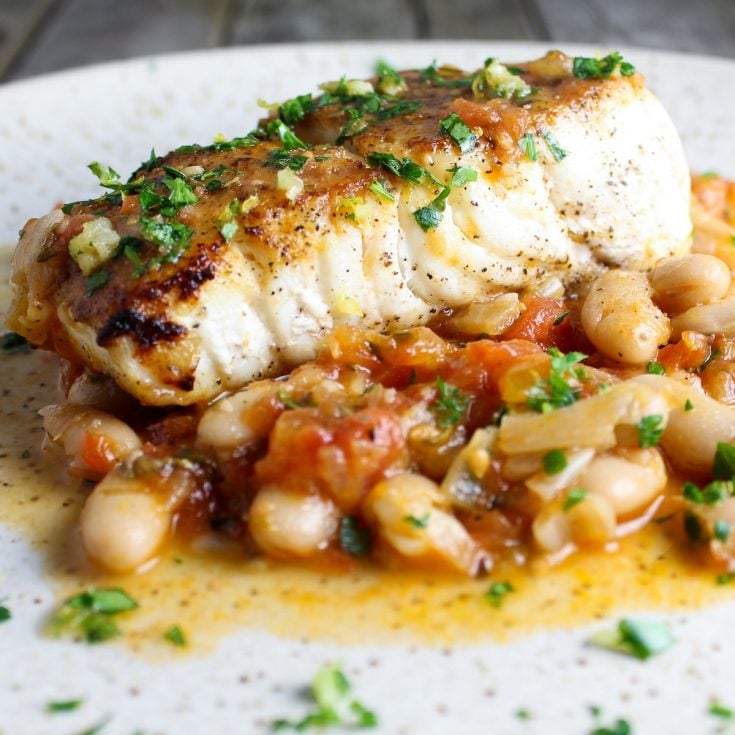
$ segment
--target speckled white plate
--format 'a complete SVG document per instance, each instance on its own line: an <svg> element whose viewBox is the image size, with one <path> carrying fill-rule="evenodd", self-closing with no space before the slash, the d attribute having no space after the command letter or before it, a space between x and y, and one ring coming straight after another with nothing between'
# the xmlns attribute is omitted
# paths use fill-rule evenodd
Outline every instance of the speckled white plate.
<svg viewBox="0 0 735 735"><path fill-rule="evenodd" d="M38 555L0 520L0 599L13 610L13 620L0 626L0 730L5 735L72 735L109 713L113 716L103 735L131 735L139 727L146 733L234 734L267 733L272 718L305 714L300 691L323 662L340 659L363 700L379 711L382 733L433 735L460 733L581 735L594 729L586 704L602 705L608 722L622 715L632 723L635 735L717 732L717 722L706 710L712 697L735 705L735 642L731 633L735 603L668 618L679 642L671 651L647 663L583 648L589 630L546 631L505 645L460 646L444 650L427 647L338 646L279 639L264 633L245 630L230 637L211 653L159 665L134 656L121 647L95 647L47 641L38 632L54 601ZM218 132L230 137L248 132L260 112L256 100L277 101L313 88L324 79L368 74L376 58L386 58L399 67L427 65L434 58L472 69L490 55L512 61L545 53L547 44L430 42L397 44L392 42L258 47L148 58L60 73L0 87L0 243L12 243L26 218L45 212L57 202L95 194L96 183L84 166L96 158L127 174L154 147L160 153L185 142L209 142ZM720 59L624 49L668 107L682 135L692 168L735 176L735 96L731 95L735 63ZM81 695L87 700L83 710L60 717L43 713L44 702ZM514 715L520 707L532 710L533 718L521 721ZM570 45L564 50L587 54L597 49Z"/></svg>

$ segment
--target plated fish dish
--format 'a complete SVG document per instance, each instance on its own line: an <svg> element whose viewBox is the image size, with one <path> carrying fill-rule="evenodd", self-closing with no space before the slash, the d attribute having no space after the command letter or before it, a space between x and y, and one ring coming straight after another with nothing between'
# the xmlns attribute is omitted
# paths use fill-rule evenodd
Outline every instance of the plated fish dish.
<svg viewBox="0 0 735 735"><path fill-rule="evenodd" d="M734 299L735 185L713 174L691 177L674 125L637 70L616 52L600 58L570 57L554 50L534 61L506 64L492 58L472 73L441 65L400 72L381 62L371 80L339 79L281 103L264 102L264 117L248 135L151 155L127 180L103 162L89 165L106 191L97 199L66 204L25 225L14 257L8 339L59 353L64 399L42 410L50 450L66 457L69 472L92 483L79 523L85 551L97 565L118 573L147 568L173 537L187 542L215 532L241 546L243 554L326 566L359 563L475 575L490 574L500 559L523 565L540 556L555 562L590 548L615 553L619 539L655 522L700 561L726 573L735 570L735 445Z"/></svg>

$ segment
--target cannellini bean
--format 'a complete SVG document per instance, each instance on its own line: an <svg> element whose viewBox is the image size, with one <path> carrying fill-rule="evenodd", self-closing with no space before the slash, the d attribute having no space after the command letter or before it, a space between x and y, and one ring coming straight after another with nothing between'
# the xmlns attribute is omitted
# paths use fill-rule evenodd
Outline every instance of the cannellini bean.
<svg viewBox="0 0 735 735"><path fill-rule="evenodd" d="M251 443L267 436L280 412L279 408L267 400L279 392L286 384L269 380L253 383L243 390L217 401L205 411L198 426L197 435L197 442L200 447L212 449L222 454L227 454L239 446Z"/></svg>
<svg viewBox="0 0 735 735"><path fill-rule="evenodd" d="M569 524L571 538L575 543L584 545L589 544L603 544L615 538L616 518L612 505L606 497L596 494L589 494L566 512Z"/></svg>
<svg viewBox="0 0 735 735"><path fill-rule="evenodd" d="M579 483L577 479L593 459L595 450L588 448L579 450L573 450L566 453L566 465L558 474L550 475L544 471L538 472L526 480L527 487L542 500L547 501L551 500L559 494L563 489Z"/></svg>
<svg viewBox="0 0 735 735"><path fill-rule="evenodd" d="M635 378L632 382L657 388L661 396L665 397L671 407L666 428L661 438L660 444L673 465L683 471L706 474L711 471L717 442L735 442L735 408L721 404L692 387L664 376L652 375L643 375ZM687 400L692 407L687 411Z"/></svg>
<svg viewBox="0 0 735 735"><path fill-rule="evenodd" d="M119 466L113 470L98 484L85 503L80 520L81 537L86 552L94 562L114 572L120 573L133 571L153 558L169 534L175 512L194 487L193 478L189 472L181 469L155 476L146 474L137 477L130 467Z"/></svg>
<svg viewBox="0 0 735 735"><path fill-rule="evenodd" d="M283 489L272 484L262 488L255 497L247 516L250 531L256 544L270 555L282 557L308 557L326 548L337 529L339 517L335 505L329 500L318 495Z"/></svg>
<svg viewBox="0 0 735 735"><path fill-rule="evenodd" d="M532 531L535 542L546 553L553 554L561 551L571 543L571 530L568 515L557 510L544 509L535 518L532 525Z"/></svg>
<svg viewBox="0 0 735 735"><path fill-rule="evenodd" d="M77 404L67 404L62 406L52 405L43 408L38 412L43 418L44 428L52 442L62 445L65 452L71 460L69 468L89 479L97 479L105 475L113 466L140 449L142 445L138 436L128 425L116 418L101 411Z"/></svg>
<svg viewBox="0 0 735 735"><path fill-rule="evenodd" d="M665 486L667 479L666 469L660 452L654 448L639 449L632 448L619 450L616 454L604 454L596 457L574 482L594 494L603 497L611 506L616 517L622 517L643 509L652 502Z"/></svg>
<svg viewBox="0 0 735 735"><path fill-rule="evenodd" d="M620 427L634 427L643 417L655 414L661 415L665 423L670 406L667 396L660 394L661 389L658 384L650 386L631 379L612 386L608 391L545 414L531 413L506 415L498 431L497 447L508 456L547 452L553 449L567 449L591 447L600 450L610 449L618 443L619 439L616 429Z"/></svg>
<svg viewBox="0 0 735 735"><path fill-rule="evenodd" d="M645 274L620 270L610 270L594 281L584 302L580 315L583 328L590 341L606 356L626 364L641 364L656 358L658 346L668 343L671 329L668 317L651 301L652 289Z"/></svg>
<svg viewBox="0 0 735 735"><path fill-rule="evenodd" d="M698 305L711 303L724 297L730 285L730 271L726 264L720 259L712 255L701 253L694 253L689 255L668 257L658 262L650 274L650 278L656 301L667 313L679 313Z"/></svg>
<svg viewBox="0 0 735 735"><path fill-rule="evenodd" d="M468 335L477 335L484 334L490 336L498 335L505 331L520 315L524 307L520 302L517 293L506 293L498 296L488 301L473 303L452 316L448 323L453 329Z"/></svg>
<svg viewBox="0 0 735 735"><path fill-rule="evenodd" d="M693 331L705 334L721 333L726 336L735 336L735 297L716 302L693 307L673 318L672 323L672 338L677 340L683 331Z"/></svg>
<svg viewBox="0 0 735 735"><path fill-rule="evenodd" d="M485 555L463 526L447 509L447 500L435 483L424 476L408 473L390 478L379 483L372 489L364 501L363 508L368 521L375 526L383 539L396 551L404 557L440 565L474 575L482 563Z"/></svg>

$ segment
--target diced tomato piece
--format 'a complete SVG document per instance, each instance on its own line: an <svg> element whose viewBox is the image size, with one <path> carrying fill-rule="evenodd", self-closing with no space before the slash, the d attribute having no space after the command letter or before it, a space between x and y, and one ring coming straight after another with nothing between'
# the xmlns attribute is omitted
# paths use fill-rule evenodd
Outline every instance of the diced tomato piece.
<svg viewBox="0 0 735 735"><path fill-rule="evenodd" d="M82 443L81 454L81 458L86 468L98 474L103 475L110 471L117 462L117 458L114 453L107 440L103 435L96 434L89 432L85 432Z"/></svg>

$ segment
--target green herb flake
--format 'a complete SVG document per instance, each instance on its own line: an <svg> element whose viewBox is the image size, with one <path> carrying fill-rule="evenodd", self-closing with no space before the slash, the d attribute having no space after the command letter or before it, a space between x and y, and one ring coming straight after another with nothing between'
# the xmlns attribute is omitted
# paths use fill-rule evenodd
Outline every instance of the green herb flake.
<svg viewBox="0 0 735 735"><path fill-rule="evenodd" d="M543 464L546 474L551 475L556 475L566 468L567 464L566 454L561 450L551 450L544 455L543 460Z"/></svg>
<svg viewBox="0 0 735 735"><path fill-rule="evenodd" d="M516 711L515 714L516 719L523 721L532 719L531 712L525 708L521 708Z"/></svg>
<svg viewBox="0 0 735 735"><path fill-rule="evenodd" d="M617 69L622 76L632 76L636 71L634 66L624 60L619 52L614 51L602 58L584 57L575 57L573 61L573 75L578 78L586 79L605 78L610 78Z"/></svg>
<svg viewBox="0 0 735 735"><path fill-rule="evenodd" d="M369 529L358 516L342 516L339 529L339 540L341 548L351 556L360 557L368 556L370 554L372 545L372 537Z"/></svg>
<svg viewBox="0 0 735 735"><path fill-rule="evenodd" d="M633 735L633 731L629 721L622 719L617 719L612 726L604 726L598 727L591 731L589 735Z"/></svg>
<svg viewBox="0 0 735 735"><path fill-rule="evenodd" d="M584 500L588 493L587 489L579 488L571 488L568 492L563 505L563 511L567 512L572 508Z"/></svg>
<svg viewBox="0 0 735 735"><path fill-rule="evenodd" d="M175 208L179 209L185 206L197 203L199 199L194 192L190 185L182 178L173 178L171 179L164 179L164 183L170 191L168 199Z"/></svg>
<svg viewBox="0 0 735 735"><path fill-rule="evenodd" d="M10 609L4 605L0 605L0 623L8 622L12 617Z"/></svg>
<svg viewBox="0 0 735 735"><path fill-rule="evenodd" d="M712 468L712 476L718 479L729 480L735 478L735 446L731 444L718 441Z"/></svg>
<svg viewBox="0 0 735 735"><path fill-rule="evenodd" d="M297 149L308 149L309 145L297 137L293 130L281 120L279 119L270 122L267 129L268 134L276 133L280 139L286 151Z"/></svg>
<svg viewBox="0 0 735 735"><path fill-rule="evenodd" d="M5 332L0 339L0 352L7 355L19 352L29 347L28 341L22 336L14 332Z"/></svg>
<svg viewBox="0 0 735 735"><path fill-rule="evenodd" d="M361 728L371 728L378 725L377 715L353 697L351 685L337 664L330 664L322 668L316 675L311 686L311 694L317 708L299 721L280 719L273 722L272 727L274 731L292 730L301 732L313 727L343 726Z"/></svg>
<svg viewBox="0 0 735 735"><path fill-rule="evenodd" d="M651 374L660 375L664 375L666 371L663 365L659 363L654 361L649 361L646 366L647 373Z"/></svg>
<svg viewBox="0 0 735 735"><path fill-rule="evenodd" d="M222 236L226 242L230 242L238 230L240 226L235 222L229 221L222 224L219 229Z"/></svg>
<svg viewBox="0 0 735 735"><path fill-rule="evenodd" d="M173 625L164 632L163 637L164 639L173 645L179 647L186 647L188 643L187 637L179 625Z"/></svg>
<svg viewBox="0 0 735 735"><path fill-rule="evenodd" d="M589 639L589 643L596 646L633 656L641 660L646 660L665 651L673 645L675 640L668 626L657 621L623 619L618 624L616 628L611 630L602 630L596 633Z"/></svg>
<svg viewBox="0 0 735 735"><path fill-rule="evenodd" d="M717 171L713 170L708 170L701 174L701 178L707 180L715 178L719 178L719 174Z"/></svg>
<svg viewBox="0 0 735 735"><path fill-rule="evenodd" d="M715 521L713 529L713 535L715 539L722 542L726 542L730 534L730 524L722 519L719 519Z"/></svg>
<svg viewBox="0 0 735 735"><path fill-rule="evenodd" d="M120 183L120 177L119 173L109 166L96 161L88 164L88 167L97 178L103 187L107 187L114 186Z"/></svg>
<svg viewBox="0 0 735 735"><path fill-rule="evenodd" d="M548 353L551 357L549 376L547 380L539 380L527 392L527 404L528 408L542 413L546 413L576 402L579 398L580 390L568 381L573 380L580 381L584 376L584 368L576 364L588 357L580 352L571 352L565 355L556 348L551 348Z"/></svg>
<svg viewBox="0 0 735 735"><path fill-rule="evenodd" d="M409 524L413 528L417 530L423 530L427 528L429 523L430 515L428 512L425 516L419 517L412 515L408 515L403 518L403 521Z"/></svg>
<svg viewBox="0 0 735 735"><path fill-rule="evenodd" d="M519 140L519 146L522 151L530 161L536 161L538 157L538 152L536 146L535 139L532 133L528 132Z"/></svg>
<svg viewBox="0 0 735 735"><path fill-rule="evenodd" d="M120 588L93 588L67 599L50 621L49 630L52 636L58 637L66 633L75 636L81 636L87 643L97 643L106 641L121 634L114 618L117 614L134 610L138 607L138 603Z"/></svg>
<svg viewBox="0 0 735 735"><path fill-rule="evenodd" d="M687 399L684 405L684 409L687 413L688 412L694 409L694 405L690 399Z"/></svg>
<svg viewBox="0 0 735 735"><path fill-rule="evenodd" d="M683 519L684 529L688 537L691 541L699 543L706 540L706 534L700 520L696 514L690 511L686 511Z"/></svg>
<svg viewBox="0 0 735 735"><path fill-rule="evenodd" d="M442 428L448 428L456 425L461 421L470 403L470 398L458 388L447 383L438 376L436 380L436 385L438 396L434 402L429 405L429 410L435 413L439 427Z"/></svg>
<svg viewBox="0 0 735 735"><path fill-rule="evenodd" d="M75 700L53 701L46 704L46 711L50 713L61 713L74 711L80 708L85 701L81 699L73 699Z"/></svg>
<svg viewBox="0 0 735 735"><path fill-rule="evenodd" d="M110 279L110 273L106 270L102 269L94 272L86 279L85 290L86 297L88 297L108 283Z"/></svg>
<svg viewBox="0 0 735 735"><path fill-rule="evenodd" d="M718 586L723 586L727 585L731 583L735 580L735 573L729 572L724 572L726 573L721 573L716 576L715 581Z"/></svg>
<svg viewBox="0 0 735 735"><path fill-rule="evenodd" d="M476 147L478 140L477 136L461 118L456 112L452 112L440 122L440 129L457 144L462 154L465 154L471 151Z"/></svg>
<svg viewBox="0 0 735 735"><path fill-rule="evenodd" d="M21 454L21 459L25 460L30 459L31 455L31 453L29 449L25 449Z"/></svg>
<svg viewBox="0 0 735 735"><path fill-rule="evenodd" d="M559 162L568 156L569 152L561 147L555 139L550 131L545 131L541 136L556 162Z"/></svg>
<svg viewBox="0 0 735 735"><path fill-rule="evenodd" d="M657 446L664 431L664 419L662 415L654 414L645 417L637 424L637 428L640 448L645 448Z"/></svg>
<svg viewBox="0 0 735 735"><path fill-rule="evenodd" d="M715 700L709 705L708 712L711 715L726 720L732 720L735 716L735 711L731 708L725 706Z"/></svg>
<svg viewBox="0 0 735 735"><path fill-rule="evenodd" d="M78 735L99 735L105 727L110 723L111 717L109 716L104 719L88 728L75 734Z"/></svg>
<svg viewBox="0 0 735 735"><path fill-rule="evenodd" d="M392 202L396 201L395 197L386 187L388 183L381 179L372 183L369 188L374 194L388 200Z"/></svg>
<svg viewBox="0 0 735 735"><path fill-rule="evenodd" d="M453 188L460 188L471 182L478 180L478 175L477 171L469 167L463 166L455 166L447 170L452 174L450 181L449 186Z"/></svg>
<svg viewBox="0 0 735 735"><path fill-rule="evenodd" d="M554 320L553 325L556 326L560 326L567 317L569 313L568 311L564 311Z"/></svg>
<svg viewBox="0 0 735 735"><path fill-rule="evenodd" d="M721 356L721 351L716 348L711 350L707 358L696 368L697 372L701 372L705 370L710 363L717 359Z"/></svg>
<svg viewBox="0 0 735 735"><path fill-rule="evenodd" d="M424 232L438 227L442 220L443 214L440 210L430 205L417 209L413 214L415 220Z"/></svg>
<svg viewBox="0 0 735 735"><path fill-rule="evenodd" d="M503 603L505 597L509 594L515 591L514 585L507 581L493 583L488 590L484 593L483 598L491 605L496 608L500 608Z"/></svg>

